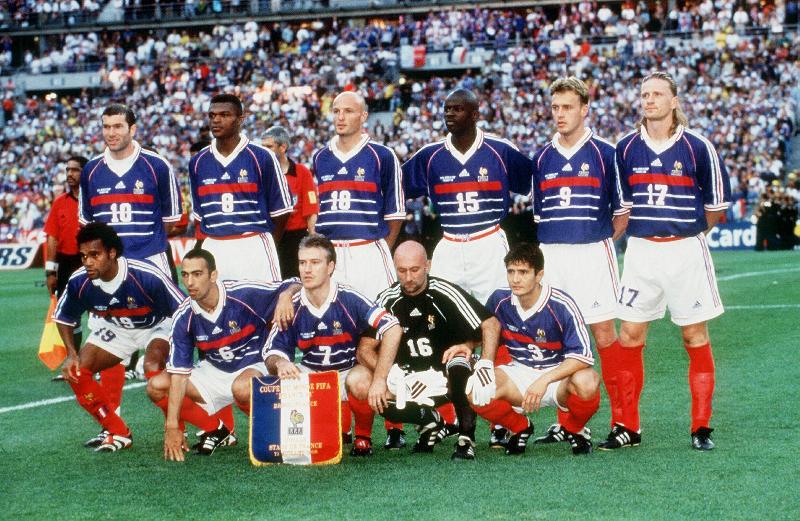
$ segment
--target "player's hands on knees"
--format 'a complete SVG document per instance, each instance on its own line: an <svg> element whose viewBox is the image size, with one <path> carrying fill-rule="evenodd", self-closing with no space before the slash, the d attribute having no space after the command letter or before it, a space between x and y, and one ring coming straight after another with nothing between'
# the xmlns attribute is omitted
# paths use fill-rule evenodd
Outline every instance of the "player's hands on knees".
<svg viewBox="0 0 800 521"><path fill-rule="evenodd" d="M177 427L165 427L164 442L164 458L168 461L184 461L184 452L188 452L189 450L183 431Z"/></svg>
<svg viewBox="0 0 800 521"><path fill-rule="evenodd" d="M62 373L65 379L76 384L77 378L80 374L79 360L77 356L68 356L65 361L62 367Z"/></svg>
<svg viewBox="0 0 800 521"><path fill-rule="evenodd" d="M281 293L278 298L274 314L272 319L274 324L277 324L281 331L286 330L291 323L294 316L294 308L292 302L292 298L293 294L287 290Z"/></svg>
<svg viewBox="0 0 800 521"><path fill-rule="evenodd" d="M374 378L368 392L368 402L371 408L377 413L382 414L385 408L388 407L388 400L389 394L386 382L386 380L382 378Z"/></svg>
<svg viewBox="0 0 800 521"><path fill-rule="evenodd" d="M300 376L301 372L297 366L293 363L286 360L282 360L276 364L277 377L289 379L296 378Z"/></svg>
<svg viewBox="0 0 800 521"><path fill-rule="evenodd" d="M466 344L457 344L447 349L443 354L442 363L446 364L450 362L453 358L460 356L468 359L471 357L473 350Z"/></svg>
<svg viewBox="0 0 800 521"><path fill-rule="evenodd" d="M544 379L540 378L528 387L522 401L522 407L524 411L528 413L538 411L541 405L541 401L547 389L548 383Z"/></svg>

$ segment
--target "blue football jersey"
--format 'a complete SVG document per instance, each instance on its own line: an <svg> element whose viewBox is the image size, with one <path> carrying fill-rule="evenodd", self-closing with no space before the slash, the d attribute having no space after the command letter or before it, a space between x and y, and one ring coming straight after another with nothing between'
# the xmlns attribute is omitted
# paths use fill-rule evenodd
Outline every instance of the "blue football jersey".
<svg viewBox="0 0 800 521"><path fill-rule="evenodd" d="M412 198L427 195L433 202L438 212L443 230L453 234L468 234L484 230L498 224L507 215L510 204L509 190L521 194L529 194L532 169L531 160L508 141L479 130L471 148L464 155L453 146L450 134L442 141L424 146L403 165L404 183L407 195Z"/></svg>
<svg viewBox="0 0 800 521"><path fill-rule="evenodd" d="M223 156L217 151L216 140L192 157L189 164L189 179L193 202L193 218L200 220L200 229L204 234L214 237L239 236L243 234L271 232L273 225L272 218L289 213L293 210L292 196L277 159L271 151L252 142L242 135L238 147L228 156Z"/></svg>
<svg viewBox="0 0 800 521"><path fill-rule="evenodd" d="M337 149L338 137L334 137L328 146L317 151L313 157L313 174L318 187L320 208L316 223L316 230L331 240L376 240L384 238L389 232L386 220L401 220L405 218L405 198L402 185L402 172L398 160L392 150L371 140L365 135L360 143L345 155Z"/></svg>
<svg viewBox="0 0 800 521"><path fill-rule="evenodd" d="M617 145L616 160L621 182L623 207L631 209L627 234L637 237L689 237L705 231L707 224L704 211L718 211L726 209L730 203L730 185L727 171L712 144L697 133L679 126L672 138L664 144L654 144L644 127L623 137Z"/></svg>
<svg viewBox="0 0 800 521"><path fill-rule="evenodd" d="M113 227L123 242L125 257L142 260L148 257L165 252L168 246L164 223L178 222L182 212L182 199L175 175L166 160L156 153L142 148L134 141L136 151L130 160L114 161L108 151L90 160L83 169L80 180L79 217L81 224L97 221L106 223Z"/></svg>
<svg viewBox="0 0 800 521"><path fill-rule="evenodd" d="M123 257L118 258L118 275L111 281L90 280L84 267L79 269L69 278L66 290L59 300L52 318L57 322L73 326L79 325L83 313L88 311L121 328L132 329L147 329L172 316L186 297L169 277L149 263Z"/></svg>
<svg viewBox="0 0 800 521"><path fill-rule="evenodd" d="M534 156L533 164L532 199L534 211L534 219L538 224L538 240L543 243L580 244L598 242L613 236L612 214L623 214L629 211L621 207L619 181L616 171L613 145L599 138L587 128L584 137L570 149L566 149L558 143L558 134Z"/></svg>
<svg viewBox="0 0 800 521"><path fill-rule="evenodd" d="M532 308L523 311L517 298L506 288L496 289L487 302L486 307L501 323L501 333L500 344L507 347L510 355L515 361L535 369L549 369L555 367L567 358L573 358L593 366L594 361L589 336L581 313L572 298L562 291L543 283L541 295Z"/></svg>
<svg viewBox="0 0 800 521"><path fill-rule="evenodd" d="M193 366L195 348L205 354L206 360L221 371L232 373L262 361L261 351L268 335L278 296L293 283L298 283L297 278L281 282L265 283L253 281L218 281L219 301L216 309L211 313L206 312L191 298L185 299L174 315L167 371L173 373L190 374Z"/></svg>
<svg viewBox="0 0 800 521"><path fill-rule="evenodd" d="M294 362L296 348L302 352L301 365L315 371L335 370L340 371L352 368L356 363L356 349L363 331L371 327L377 331L377 338L381 338L385 331L398 323L397 319L382 308L351 288L332 282L330 295L321 308L317 308L308 301L305 290L301 290L294 298L295 315L291 326L283 331L273 327L263 353L263 360L274 354Z"/></svg>

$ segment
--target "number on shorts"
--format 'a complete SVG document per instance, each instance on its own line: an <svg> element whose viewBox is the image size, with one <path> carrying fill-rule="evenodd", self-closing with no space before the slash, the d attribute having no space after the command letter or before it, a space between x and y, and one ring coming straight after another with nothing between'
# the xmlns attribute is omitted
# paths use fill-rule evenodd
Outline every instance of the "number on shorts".
<svg viewBox="0 0 800 521"><path fill-rule="evenodd" d="M559 205L563 207L569 206L571 201L571 188L567 186L563 186L565 187L561 187L559 194L560 198Z"/></svg>
<svg viewBox="0 0 800 521"><path fill-rule="evenodd" d="M428 338L423 337L417 340L415 350L415 343L414 339L409 339L407 343L410 353L412 357L418 357L420 356L425 357L430 356L433 352L430 342Z"/></svg>
<svg viewBox="0 0 800 521"><path fill-rule="evenodd" d="M219 356L226 361L230 361L234 359L235 355L234 354L229 346L224 346L218 349Z"/></svg>
<svg viewBox="0 0 800 521"><path fill-rule="evenodd" d="M349 210L351 206L351 193L347 190L343 190L339 191L335 191L331 192L331 196L332 202L331 210Z"/></svg>
<svg viewBox="0 0 800 521"><path fill-rule="evenodd" d="M234 210L234 199L232 193L221 193L221 209L223 213L232 213Z"/></svg>
<svg viewBox="0 0 800 521"><path fill-rule="evenodd" d="M667 194L668 186L664 184L654 184L650 183L647 188L648 192L648 205L665 206L665 199Z"/></svg>
<svg viewBox="0 0 800 521"><path fill-rule="evenodd" d="M132 207L130 203L113 203L110 205L111 215L111 223L127 223L132 221Z"/></svg>
<svg viewBox="0 0 800 521"><path fill-rule="evenodd" d="M116 338L116 334L112 331L104 327L101 327L94 331L92 335L98 336L102 341L109 342Z"/></svg>
<svg viewBox="0 0 800 521"><path fill-rule="evenodd" d="M639 290L631 288L627 288L623 286L620 291L620 296L618 302L628 307L633 307L633 301L637 298L639 294ZM625 301L627 292L627 302Z"/></svg>
<svg viewBox="0 0 800 521"><path fill-rule="evenodd" d="M324 356L323 357L322 365L330 365L330 361L332 348L331 346L319 346L319 348L322 352Z"/></svg>
<svg viewBox="0 0 800 521"><path fill-rule="evenodd" d="M471 191L473 192L459 193L456 194L456 198L458 202L458 206L457 213L476 212L479 208L479 202L476 200L479 192Z"/></svg>

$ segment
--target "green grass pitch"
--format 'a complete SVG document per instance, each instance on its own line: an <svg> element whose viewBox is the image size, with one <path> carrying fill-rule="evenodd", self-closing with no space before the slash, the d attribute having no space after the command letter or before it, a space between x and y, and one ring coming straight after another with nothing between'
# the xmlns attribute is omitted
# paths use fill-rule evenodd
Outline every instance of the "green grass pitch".
<svg viewBox="0 0 800 521"><path fill-rule="evenodd" d="M71 394L65 383L50 383L51 374L35 357L47 302L45 288L34 285L42 277L41 270L0 273L0 518L5 519L470 519L798 519L800 515L800 483L797 460L800 444L797 348L800 311L800 263L797 253L724 252L714 254L726 313L710 325L717 366L714 425L717 449L707 454L690 450L687 364L678 329L665 320L653 325L645 354L646 382L642 400L643 445L616 453L596 452L588 457L572 457L567 445L530 447L524 457L510 458L487 448L486 424L479 425L479 442L476 462L450 462L452 440L439 445L432 455L382 451L383 425L377 421L373 436L377 454L368 460L345 457L341 465L312 468L282 466L255 468L248 462L246 442L220 450L210 458L189 457L184 464L164 462L161 456L163 415L148 402L142 387L126 390L122 412L134 431L134 448L121 453L97 455L82 447L82 442L99 429L73 401L9 411L10 407ZM589 424L597 442L608 433L608 405L605 395L600 410ZM538 435L553 421L554 413L550 410L533 415ZM237 411L237 433L246 441L246 419Z"/></svg>

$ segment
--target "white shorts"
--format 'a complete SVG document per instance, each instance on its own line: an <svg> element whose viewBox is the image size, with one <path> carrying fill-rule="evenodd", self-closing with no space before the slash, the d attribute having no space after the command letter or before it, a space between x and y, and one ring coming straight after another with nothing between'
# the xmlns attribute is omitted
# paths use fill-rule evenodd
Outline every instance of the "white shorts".
<svg viewBox="0 0 800 521"><path fill-rule="evenodd" d="M436 246L433 254L430 274L456 284L474 296L483 305L496 288L508 287L504 258L510 249L504 231L498 227L469 235L478 238L461 237L446 233Z"/></svg>
<svg viewBox="0 0 800 521"><path fill-rule="evenodd" d="M148 329L128 329L117 326L93 314L89 316L88 327L91 332L85 343L92 344L122 360L124 364L129 363L131 356L140 349L145 349L154 339L162 339L168 342L171 334L172 319L166 319Z"/></svg>
<svg viewBox="0 0 800 521"><path fill-rule="evenodd" d="M169 279L172 280L172 275L171 268L168 257L165 251L164 252L147 257L145 260L154 265L161 271L166 274Z"/></svg>
<svg viewBox="0 0 800 521"><path fill-rule="evenodd" d="M201 248L211 253L215 259L219 280L239 280L246 279L269 282L280 281L281 275L276 247L271 234L267 232L238 238L222 239L210 237L205 238Z"/></svg>
<svg viewBox="0 0 800 521"><path fill-rule="evenodd" d="M350 286L371 300L375 300L378 294L396 281L396 275L390 251L385 240L381 239L377 241L333 241L337 258L335 270L333 277L336 281Z"/></svg>
<svg viewBox="0 0 800 521"><path fill-rule="evenodd" d="M348 400L348 395L347 390L345 384L346 378L349 373L350 369L338 372L339 382L340 398L343 402ZM301 372L306 373L312 373L321 372L309 368L303 365L299 364L298 366Z"/></svg>
<svg viewBox="0 0 800 521"><path fill-rule="evenodd" d="M539 244L545 258L544 281L551 286L563 290L575 300L587 324L593 324L617 318L618 310L619 280L617 259L615 249L611 238L603 241L586 244Z"/></svg>
<svg viewBox="0 0 800 521"><path fill-rule="evenodd" d="M213 414L234 402L232 387L234 381L242 372L248 369L254 369L264 376L268 374L266 367L263 362L251 365L232 373L225 372L217 368L206 360L201 360L192 370L189 380L199 392L205 403L199 404L207 413Z"/></svg>
<svg viewBox="0 0 800 521"><path fill-rule="evenodd" d="M496 367L496 370L500 370L504 372L517 388L521 396L524 398L528 388L543 374L549 370L537 370L520 363L513 361L511 363ZM565 411L568 410L557 402L557 390L561 381L557 381L549 384L543 397L540 403L542 407L548 406L560 408Z"/></svg>
<svg viewBox="0 0 800 521"><path fill-rule="evenodd" d="M724 310L718 290L713 262L703 233L694 237L668 242L656 242L642 238L630 237L625 255L619 302L619 318L631 322L648 322L663 318L668 307L672 322L679 326L691 325L707 321L721 315Z"/></svg>

